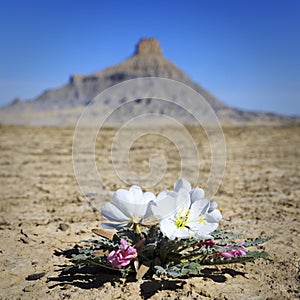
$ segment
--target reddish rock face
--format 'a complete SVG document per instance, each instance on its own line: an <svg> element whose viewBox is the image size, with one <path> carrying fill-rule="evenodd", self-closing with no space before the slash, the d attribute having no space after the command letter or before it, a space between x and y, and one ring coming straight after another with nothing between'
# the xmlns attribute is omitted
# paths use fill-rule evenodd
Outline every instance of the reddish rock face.
<svg viewBox="0 0 300 300"><path fill-rule="evenodd" d="M151 54L162 55L162 51L158 42L155 38L142 38L137 45L136 48L135 54L147 54L147 55Z"/></svg>

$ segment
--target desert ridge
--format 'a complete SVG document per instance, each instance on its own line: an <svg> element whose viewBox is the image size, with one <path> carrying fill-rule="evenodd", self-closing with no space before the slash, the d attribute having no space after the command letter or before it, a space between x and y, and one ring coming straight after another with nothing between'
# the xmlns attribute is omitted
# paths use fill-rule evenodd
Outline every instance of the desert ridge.
<svg viewBox="0 0 300 300"><path fill-rule="evenodd" d="M185 72L165 57L157 39L151 38L142 38L137 44L132 55L119 64L91 74L71 74L69 81L56 89L47 89L34 99L23 101L19 98L15 99L11 104L0 109L0 124L47 126L75 126L81 114L96 96L120 83L140 78L151 77L153 81L139 89L124 89L122 93L116 92L98 101L94 101L88 126L95 126L95 118L103 119L110 116L108 125L119 125L134 116L152 113L163 116L169 116L184 124L196 125L192 117L187 117L178 104L186 102L190 111L197 111L201 118L202 122L206 123L206 109L201 105L201 101L191 101L189 92L179 86L177 91L164 85L155 85L155 78L170 79L189 87L203 97L223 125L288 124L295 123L293 119L275 114L256 112L252 112L236 109L228 106L199 84L194 82ZM152 95L158 94L163 99L168 99L172 103L167 103L152 96L147 97L148 91L154 86L156 90L153 90ZM115 114L110 115L112 109Z"/></svg>

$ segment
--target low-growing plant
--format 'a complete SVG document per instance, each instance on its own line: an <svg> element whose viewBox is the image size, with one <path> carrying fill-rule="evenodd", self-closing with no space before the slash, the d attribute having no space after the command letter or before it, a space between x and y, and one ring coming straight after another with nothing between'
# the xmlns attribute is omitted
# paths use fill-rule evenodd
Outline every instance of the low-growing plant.
<svg viewBox="0 0 300 300"><path fill-rule="evenodd" d="M218 265L253 262L260 258L264 259L268 258L268 253L260 249L262 244L269 240L269 237L260 237L253 239L242 240L241 235L226 231L216 230L222 217L215 201L206 199L203 190L199 188L192 189L190 183L184 179L179 179L174 186L174 191L165 190L156 196L152 193L143 193L140 187L134 185L128 190L117 190L113 197L113 202L106 203L102 209L102 214L109 222L103 222L100 229L94 229L93 232L98 235L98 239L85 240L86 246L79 249L77 254L73 255L72 260L73 264L80 268L91 265L121 272L124 277L132 273L136 273L136 278L140 279L146 274L150 276L154 274L168 276L173 278L200 275L204 266ZM152 224L146 225L150 217Z"/></svg>

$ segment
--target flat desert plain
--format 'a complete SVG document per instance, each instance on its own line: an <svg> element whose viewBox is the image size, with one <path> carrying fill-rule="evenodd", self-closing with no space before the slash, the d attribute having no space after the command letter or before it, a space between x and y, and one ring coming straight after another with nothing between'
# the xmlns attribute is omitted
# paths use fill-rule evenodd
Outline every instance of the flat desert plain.
<svg viewBox="0 0 300 300"><path fill-rule="evenodd" d="M147 278L139 282L132 279L125 281L114 274L101 271L91 274L80 272L76 274L62 274L61 269L70 262L63 253L77 245L83 240L94 236L91 230L100 226L101 214L82 194L75 178L72 161L72 143L74 128L50 128L2 126L0 130L0 181L1 185L0 218L0 267L0 299L296 299L300 297L299 281L300 276L300 126L261 126L224 128L227 150L227 164L222 183L214 198L218 203L223 215L219 228L242 233L247 238L259 236L276 236L262 246L270 255L268 260L259 260L255 264L239 265L230 264L225 266L204 268L203 275L185 279ZM147 173L149 155L154 151L165 156L168 168L164 177L153 189L156 193L165 188L171 189L180 173L180 155L173 144L159 135L145 135L134 144L129 155L132 169L139 174ZM98 186L104 193L99 203L109 200L109 191L129 187L116 176L109 157L115 132L112 127L102 130L97 141L96 161L101 171L103 182ZM210 171L210 148L203 134L196 128L188 128L195 140L201 159L199 186L205 185Z"/></svg>

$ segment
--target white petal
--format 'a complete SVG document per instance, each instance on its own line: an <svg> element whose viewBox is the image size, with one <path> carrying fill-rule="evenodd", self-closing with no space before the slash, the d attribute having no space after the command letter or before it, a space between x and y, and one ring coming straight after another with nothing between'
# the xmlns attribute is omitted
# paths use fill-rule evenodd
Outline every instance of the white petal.
<svg viewBox="0 0 300 300"><path fill-rule="evenodd" d="M167 195L169 191L165 189L165 190L159 193L156 198L157 200L158 201L163 198Z"/></svg>
<svg viewBox="0 0 300 300"><path fill-rule="evenodd" d="M176 210L179 211L183 206L185 209L185 210L189 209L191 205L190 195L188 190L184 189L180 189L177 194L176 201Z"/></svg>
<svg viewBox="0 0 300 300"><path fill-rule="evenodd" d="M194 202L203 198L204 198L205 195L204 190L197 187L191 191L191 201Z"/></svg>
<svg viewBox="0 0 300 300"><path fill-rule="evenodd" d="M156 196L151 192L146 192L142 195L144 196L142 197L144 202L147 203L151 201L155 201L156 200Z"/></svg>
<svg viewBox="0 0 300 300"><path fill-rule="evenodd" d="M140 204L136 204L135 210L135 214L139 216L143 219L149 218L152 214L151 206L156 202L156 197L153 193L149 192L147 192L142 195L142 196Z"/></svg>
<svg viewBox="0 0 300 300"><path fill-rule="evenodd" d="M172 215L176 214L176 201L177 193L173 192L163 191L157 197L156 203L151 206L151 208L153 213L156 218L161 219L166 218Z"/></svg>
<svg viewBox="0 0 300 300"><path fill-rule="evenodd" d="M199 240L204 240L213 239L213 236L206 234L201 234L195 233L194 237L193 235L194 239Z"/></svg>
<svg viewBox="0 0 300 300"><path fill-rule="evenodd" d="M131 204L128 206L131 212L133 217L138 217L142 219L144 219L146 216L148 211L148 207L150 202L146 203L134 204Z"/></svg>
<svg viewBox="0 0 300 300"><path fill-rule="evenodd" d="M101 227L104 229L110 229L108 230L114 229L119 230L125 227L126 225L127 227L127 223L101 223Z"/></svg>
<svg viewBox="0 0 300 300"><path fill-rule="evenodd" d="M203 223L193 223L191 226L191 230L195 232L195 234L200 235L206 235L216 230L218 226L218 223L210 223L207 222Z"/></svg>
<svg viewBox="0 0 300 300"><path fill-rule="evenodd" d="M134 216L136 215L136 206L132 198L132 194L128 191L123 189L120 189L116 191L113 196L113 202L129 219ZM144 210L145 212L146 210L147 206Z"/></svg>
<svg viewBox="0 0 300 300"><path fill-rule="evenodd" d="M157 205L156 204L156 202L152 200L153 201L150 201L148 202L146 211L143 217L143 219L146 219L153 216L152 207L153 206ZM154 221L153 218L151 218L152 222Z"/></svg>
<svg viewBox="0 0 300 300"><path fill-rule="evenodd" d="M130 217L131 215L128 211L128 204L132 202L131 200L131 196L128 190L120 189L113 194L113 202L126 216Z"/></svg>
<svg viewBox="0 0 300 300"><path fill-rule="evenodd" d="M202 198L202 199L192 203L191 208L191 212L190 219L197 220L199 220L201 213L202 215L206 214L207 211L209 207L209 200L205 198Z"/></svg>
<svg viewBox="0 0 300 300"><path fill-rule="evenodd" d="M166 197L166 196L170 196L174 198L175 199L177 195L177 193L173 191L165 190L161 192L160 192L157 197L157 201L159 201Z"/></svg>
<svg viewBox="0 0 300 300"><path fill-rule="evenodd" d="M146 213L145 211L144 217L145 219L150 217L152 214L151 206L155 204L156 200L156 198L154 194L150 192L147 192L143 194L143 201L147 206Z"/></svg>
<svg viewBox="0 0 300 300"><path fill-rule="evenodd" d="M195 234L189 230L189 229L185 227L183 228L178 229L180 228L178 228L174 234L175 239L176 237L182 239L186 239L190 238Z"/></svg>
<svg viewBox="0 0 300 300"><path fill-rule="evenodd" d="M111 221L120 222L124 222L129 220L129 218L117 207L113 204L109 202L102 207L101 212L103 216L104 217L109 220Z"/></svg>
<svg viewBox="0 0 300 300"><path fill-rule="evenodd" d="M181 189L186 189L189 193L191 190L191 185L186 179L182 178L178 180L177 180L175 184L174 185L174 191L178 192L180 188Z"/></svg>
<svg viewBox="0 0 300 300"><path fill-rule="evenodd" d="M160 229L162 233L170 239L173 240L176 238L188 238L191 236L191 232L186 228L177 228L177 226L175 224L173 219L167 218L160 221Z"/></svg>
<svg viewBox="0 0 300 300"><path fill-rule="evenodd" d="M172 219L166 218L160 221L160 229L163 234L169 238L169 239L174 239L175 237L173 238L174 232L175 232L177 228Z"/></svg>
<svg viewBox="0 0 300 300"><path fill-rule="evenodd" d="M213 223L215 222L217 223L222 219L222 215L220 211L216 209L215 210L210 213L209 213L206 215L207 219L206 218L207 222Z"/></svg>
<svg viewBox="0 0 300 300"><path fill-rule="evenodd" d="M218 205L217 204L215 201L211 200L210 202L210 206L208 211L209 213L216 209Z"/></svg>
<svg viewBox="0 0 300 300"><path fill-rule="evenodd" d="M133 202L135 203L139 203L141 198L142 198L143 194L143 192L141 188L139 186L133 185L129 190L130 196Z"/></svg>
<svg viewBox="0 0 300 300"><path fill-rule="evenodd" d="M177 212L184 207L184 211L185 210L189 209L190 205L190 200L189 193L188 191L184 189L180 189L178 193L174 192L163 192L158 195L157 200L155 205L152 205L152 211L155 217L159 218L157 219L162 219L167 218L171 216L176 216Z"/></svg>
<svg viewBox="0 0 300 300"><path fill-rule="evenodd" d="M129 191L122 189L116 191L113 196L113 202L116 207L126 216L130 219L133 217L134 221L138 222L145 217L148 211L148 205L151 199L155 200L155 195L152 193L146 193L143 195L142 189L137 186L132 186Z"/></svg>
<svg viewBox="0 0 300 300"><path fill-rule="evenodd" d="M131 195L128 190L122 189L118 189L113 195L113 201L117 200L118 201L131 202Z"/></svg>

